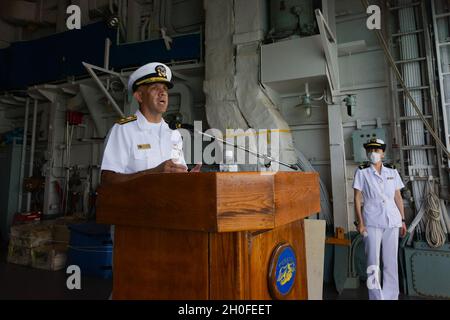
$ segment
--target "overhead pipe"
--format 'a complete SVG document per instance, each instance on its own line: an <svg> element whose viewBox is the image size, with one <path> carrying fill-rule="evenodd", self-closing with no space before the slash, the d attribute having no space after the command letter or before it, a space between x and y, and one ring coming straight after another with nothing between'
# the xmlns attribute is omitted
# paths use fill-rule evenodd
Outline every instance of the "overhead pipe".
<svg viewBox="0 0 450 320"><path fill-rule="evenodd" d="M163 11L162 18L163 16L163 27L167 28L169 35L173 36L177 34L177 33L172 23L172 0L168 0L166 1L162 1L163 5L160 10Z"/></svg>
<svg viewBox="0 0 450 320"><path fill-rule="evenodd" d="M140 36L140 40L143 41L147 39L149 37L146 37L147 26L150 24L150 17L146 17L141 27ZM150 31L149 34L150 36Z"/></svg>
<svg viewBox="0 0 450 320"><path fill-rule="evenodd" d="M124 1L122 0L118 0L118 10L119 24L119 28L122 35L125 40L126 38L126 32L127 34L126 25L126 9L124 9ZM125 6L126 8L126 3Z"/></svg>
<svg viewBox="0 0 450 320"><path fill-rule="evenodd" d="M126 38L128 42L135 42L139 41L139 37L141 18L141 12L142 8L139 2L135 0L127 0L127 10L123 17L126 17L127 34Z"/></svg>
<svg viewBox="0 0 450 320"><path fill-rule="evenodd" d="M26 153L27 141L28 122L29 112L30 98L27 98L25 108L24 130L23 136L22 149L21 160L20 173L19 180L20 186L19 191L17 208L18 212L21 212L22 210L23 186L22 188L23 183L25 168Z"/></svg>

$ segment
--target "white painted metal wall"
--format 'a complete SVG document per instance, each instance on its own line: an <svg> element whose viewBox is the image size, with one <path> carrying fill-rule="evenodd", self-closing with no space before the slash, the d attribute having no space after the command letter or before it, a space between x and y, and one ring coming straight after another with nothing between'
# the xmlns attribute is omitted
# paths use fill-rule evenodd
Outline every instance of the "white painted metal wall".
<svg viewBox="0 0 450 320"><path fill-rule="evenodd" d="M347 187L348 209L351 214L346 219L349 227L353 229L353 191L351 187L354 172L358 164L354 163L351 136L354 130L382 127L387 130L388 153L391 153L393 104L390 89L388 68L382 51L378 44L375 34L364 27L367 17L359 0L338 0L335 5L336 37L341 47L339 58L339 73L342 93L357 94L357 107L354 117L348 116L344 104L340 107L344 137L347 168L345 183ZM322 102L312 109L312 114L309 118L302 107L296 107L300 102L300 98L304 93L304 87L299 87L297 92L292 92L287 95L273 96L282 117L290 127L295 148L302 151L320 174L330 193L332 189L330 166L330 150L327 106ZM39 130L49 133L52 141L47 141L49 147L54 151L52 169L50 163L46 168L52 172L48 181L48 192L46 206L50 213L58 211L56 196L51 185L53 179L63 181L64 172L59 167L63 167L64 117L68 99L74 98L65 94L57 94L54 102L43 99L39 107L45 109L42 124L38 126ZM217 71L217 78L205 79L205 70L203 65L188 66L177 66L173 69L185 76L185 80L175 79L180 83L187 85L192 95L193 120L206 120L205 111L205 96L203 91L210 81L222 81L228 70L221 70L222 60L207 67L209 72ZM92 121L88 115L85 121L86 127L75 128L71 163L83 166L100 165L102 145L98 143L79 143L77 139L82 138L89 139L96 135ZM201 1L172 1L171 26L180 31L194 28L202 18L203 12L199 13ZM3 119L2 114L15 112L24 113L24 107L17 108L4 104L0 104L0 132L5 131L23 122L23 117ZM106 130L111 127L116 116L104 99L99 101L98 108L104 108L100 111ZM261 27L254 30L247 28L246 34L235 37L234 42L240 43L250 39L258 40L258 34L248 33L265 29ZM182 99L178 93L171 96L170 110L178 109ZM79 83L86 85L102 96L94 82L90 80L84 80ZM229 102L235 88L231 85L224 94L224 101ZM206 46L214 45L214 41L222 40L218 37L207 42ZM85 105L81 105L79 110L87 113L88 109ZM53 123L51 131L42 128ZM314 95L321 95L321 92L310 92ZM218 108L222 106L215 104L210 108ZM9 34L18 32L13 28ZM234 73L229 75L230 79L234 79ZM125 101L118 99L122 106ZM333 201L342 201L342 199L333 199ZM238 2L244 7L244 2ZM98 181L98 174L94 180Z"/></svg>

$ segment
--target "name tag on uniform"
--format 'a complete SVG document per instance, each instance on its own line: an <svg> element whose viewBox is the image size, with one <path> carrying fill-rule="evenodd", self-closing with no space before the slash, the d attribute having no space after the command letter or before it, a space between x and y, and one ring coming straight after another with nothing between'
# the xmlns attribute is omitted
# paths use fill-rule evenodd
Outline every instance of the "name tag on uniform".
<svg viewBox="0 0 450 320"><path fill-rule="evenodd" d="M387 180L394 180L394 177L387 177Z"/></svg>
<svg viewBox="0 0 450 320"><path fill-rule="evenodd" d="M151 149L151 145L149 144L139 144L138 146L138 150L142 150Z"/></svg>

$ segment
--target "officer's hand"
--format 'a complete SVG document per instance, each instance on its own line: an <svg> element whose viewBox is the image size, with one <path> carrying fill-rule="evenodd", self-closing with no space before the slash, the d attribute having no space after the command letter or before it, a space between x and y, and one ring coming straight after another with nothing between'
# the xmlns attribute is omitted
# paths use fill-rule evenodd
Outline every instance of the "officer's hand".
<svg viewBox="0 0 450 320"><path fill-rule="evenodd" d="M358 227L358 231L360 234L364 236L364 232L365 233L367 234L367 230L365 226L363 225L365 224L360 224Z"/></svg>
<svg viewBox="0 0 450 320"><path fill-rule="evenodd" d="M156 172L165 173L170 173L187 172L187 168L185 165L181 164L177 164L175 163L171 160L166 160L158 166L155 169Z"/></svg>
<svg viewBox="0 0 450 320"><path fill-rule="evenodd" d="M190 172L200 172L202 165L203 164L197 164L195 167L190 170Z"/></svg>
<svg viewBox="0 0 450 320"><path fill-rule="evenodd" d="M405 236L407 232L407 228L405 222L404 223L403 221L402 226L400 229L400 235L402 238L405 237Z"/></svg>

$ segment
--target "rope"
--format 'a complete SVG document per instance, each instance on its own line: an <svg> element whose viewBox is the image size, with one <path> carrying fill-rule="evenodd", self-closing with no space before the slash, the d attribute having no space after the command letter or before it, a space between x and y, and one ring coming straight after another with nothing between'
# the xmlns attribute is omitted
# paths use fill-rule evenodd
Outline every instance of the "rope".
<svg viewBox="0 0 450 320"><path fill-rule="evenodd" d="M428 245L433 248L437 248L442 247L445 243L446 239L446 235L442 226L440 216L440 201L434 190L433 182L428 182L429 189L426 200L427 204L426 216L427 218L425 234Z"/></svg>
<svg viewBox="0 0 450 320"><path fill-rule="evenodd" d="M112 247L109 248L109 250L102 250L100 249L105 249L105 247L98 247L100 246L94 247L84 247L70 246L69 244L68 248L71 249L78 251L84 252L97 253L112 253Z"/></svg>

